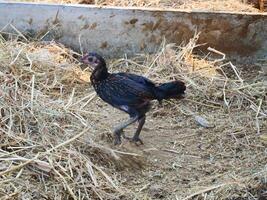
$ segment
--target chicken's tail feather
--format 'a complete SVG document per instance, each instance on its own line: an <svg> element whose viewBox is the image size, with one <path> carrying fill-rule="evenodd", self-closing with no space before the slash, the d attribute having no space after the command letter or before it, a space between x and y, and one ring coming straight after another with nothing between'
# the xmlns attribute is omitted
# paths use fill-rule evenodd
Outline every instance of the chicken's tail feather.
<svg viewBox="0 0 267 200"><path fill-rule="evenodd" d="M164 83L156 87L155 93L157 97L158 100L160 101L164 99L177 98L182 97L186 89L185 83L181 81L171 81L173 82Z"/></svg>

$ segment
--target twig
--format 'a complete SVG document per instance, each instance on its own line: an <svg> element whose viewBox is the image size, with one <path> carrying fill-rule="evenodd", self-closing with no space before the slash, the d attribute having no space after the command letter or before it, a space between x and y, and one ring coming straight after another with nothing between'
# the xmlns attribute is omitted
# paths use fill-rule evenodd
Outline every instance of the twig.
<svg viewBox="0 0 267 200"><path fill-rule="evenodd" d="M228 62L226 63L225 63L219 66L219 68L221 68L225 66L230 65L232 69L237 77L242 86L243 86L243 82L244 82L242 78L240 77L239 73L236 68L232 63L233 62Z"/></svg>
<svg viewBox="0 0 267 200"><path fill-rule="evenodd" d="M19 169L27 165L36 160L39 156L43 156L46 155L51 152L57 149L70 143L78 138L84 134L90 129L88 128L89 129L85 129L84 131L70 139L58 145L57 146L50 149L45 152L41 153L37 153L35 157L31 159L30 159L24 163L21 164L3 172L0 172L0 176L4 175L11 172Z"/></svg>
<svg viewBox="0 0 267 200"><path fill-rule="evenodd" d="M259 136L260 132L260 129L259 120L258 116L260 112L263 100L264 99L261 99L257 110L256 117L255 116L256 120L257 133Z"/></svg>
<svg viewBox="0 0 267 200"><path fill-rule="evenodd" d="M73 141L77 139L86 133L88 133L89 129L88 127L87 129L86 129L77 135L76 135L70 139L60 144L59 144L56 146L48 150L41 155L45 155L57 149L66 145L67 145Z"/></svg>
<svg viewBox="0 0 267 200"><path fill-rule="evenodd" d="M89 100L95 96L97 94L94 92L92 93L88 95L87 95L78 101L76 101L76 102L72 104L72 106L76 105L88 98L91 98Z"/></svg>
<svg viewBox="0 0 267 200"><path fill-rule="evenodd" d="M21 53L21 52L25 49L21 48L13 61L9 64L10 66L14 64L17 60Z"/></svg>
<svg viewBox="0 0 267 200"><path fill-rule="evenodd" d="M90 162L87 162L86 165L87 169L92 181L93 181L93 184L97 187L99 185L95 176L95 175L94 171Z"/></svg>
<svg viewBox="0 0 267 200"><path fill-rule="evenodd" d="M69 98L68 103L64 106L66 110L67 109L72 105L73 98L75 93L75 88L73 88L72 92Z"/></svg>
<svg viewBox="0 0 267 200"><path fill-rule="evenodd" d="M227 185L233 184L235 182L231 182L229 183L225 183L209 187L202 190L200 190L182 199L182 200L186 200L191 199L196 196L210 191L218 188L223 187Z"/></svg>
<svg viewBox="0 0 267 200"><path fill-rule="evenodd" d="M91 165L101 173L106 179L107 181L108 179L108 181L118 192L122 193L122 192L118 187L106 173L100 168L92 163Z"/></svg>
<svg viewBox="0 0 267 200"><path fill-rule="evenodd" d="M11 24L10 23L10 27L14 30L16 31L14 32L18 32L16 33L24 39L24 40L28 42L28 40L16 27Z"/></svg>
<svg viewBox="0 0 267 200"><path fill-rule="evenodd" d="M30 103L31 107L30 105L31 109L31 112L33 112L33 108L34 98L34 88L35 80L35 76L33 73L32 80L31 94L31 105Z"/></svg>
<svg viewBox="0 0 267 200"><path fill-rule="evenodd" d="M224 60L225 60L226 55L223 53L213 48L209 47L208 46L207 50L220 55L223 57L220 59L215 60L214 62L220 62Z"/></svg>
<svg viewBox="0 0 267 200"><path fill-rule="evenodd" d="M0 171L0 176L2 176L13 171L15 171L24 167L25 166L26 166L38 158L40 154L38 152L35 157L31 159L30 159L27 161L21 164L11 168L5 171L1 172Z"/></svg>
<svg viewBox="0 0 267 200"><path fill-rule="evenodd" d="M53 167L53 171L61 178L67 188L67 189L69 193L72 197L74 200L78 200L77 199L75 195L70 187L68 183L62 175ZM51 162L50 164L52 166L53 166Z"/></svg>
<svg viewBox="0 0 267 200"><path fill-rule="evenodd" d="M32 63L33 65L32 61L29 56L27 52L26 54L26 57L30 63L29 69L32 70Z"/></svg>
<svg viewBox="0 0 267 200"><path fill-rule="evenodd" d="M87 105L96 97L96 93L94 93L90 99L87 99L89 100L85 102L81 107L82 110L86 105Z"/></svg>
<svg viewBox="0 0 267 200"><path fill-rule="evenodd" d="M226 94L225 90L227 83L228 79L226 79L223 87L223 97L225 105L229 108L229 104L226 98Z"/></svg>

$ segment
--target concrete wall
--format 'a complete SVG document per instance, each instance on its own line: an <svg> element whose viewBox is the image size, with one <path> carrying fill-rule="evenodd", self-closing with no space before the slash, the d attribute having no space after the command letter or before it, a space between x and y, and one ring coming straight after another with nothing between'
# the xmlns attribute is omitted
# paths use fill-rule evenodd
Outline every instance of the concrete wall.
<svg viewBox="0 0 267 200"><path fill-rule="evenodd" d="M6 25L10 23L22 32L28 32L28 33L41 36L50 31L44 38L47 39L54 39L77 50L80 50L79 37L83 48L85 51L98 51L107 56L121 56L126 53L130 55L142 52L153 52L157 50L164 37L170 42L179 44L188 41L193 35L196 30L201 32L199 43L207 43L206 47L211 46L230 55L246 58L261 57L267 56L267 14L253 13L197 12L189 12L173 10L159 10L132 8L106 8L93 6L79 5L57 5L18 3L0 3L0 30L5 31L13 31L11 27Z"/></svg>

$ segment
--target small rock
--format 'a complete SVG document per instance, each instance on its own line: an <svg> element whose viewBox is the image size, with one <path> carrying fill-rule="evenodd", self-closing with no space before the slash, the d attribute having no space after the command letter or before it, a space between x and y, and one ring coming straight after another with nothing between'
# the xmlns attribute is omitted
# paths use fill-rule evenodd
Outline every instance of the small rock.
<svg viewBox="0 0 267 200"><path fill-rule="evenodd" d="M210 122L205 119L205 118L198 115L195 115L195 121L200 125L203 127L207 128L211 128L215 127L215 125L210 123Z"/></svg>

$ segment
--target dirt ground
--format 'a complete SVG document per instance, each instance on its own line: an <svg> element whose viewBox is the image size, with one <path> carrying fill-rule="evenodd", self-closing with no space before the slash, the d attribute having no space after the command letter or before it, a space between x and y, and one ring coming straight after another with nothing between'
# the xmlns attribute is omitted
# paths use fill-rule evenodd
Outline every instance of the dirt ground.
<svg viewBox="0 0 267 200"><path fill-rule="evenodd" d="M126 119L128 116L102 102L100 99L96 98L93 103L96 107L92 106L93 111L101 114L94 123L98 133L95 137L97 141L101 141L102 144L122 151L136 153L142 156L136 160L131 160L128 166L118 167L116 173L120 173L118 180L123 187L127 190L131 190L130 194L136 199L191 199L191 197L198 196L198 199L254 199L262 199L266 198L267 183L262 179L261 181L254 172L266 169L266 148L255 133L253 118L253 113L248 110L241 111L226 111L222 114L220 109L215 105L210 105L210 108L198 104L198 102L188 102L186 99L174 101L171 104L160 106L155 102L153 107L147 116L147 120L141 135L144 145L137 146L124 140L121 146L114 147L110 135L113 126L121 121ZM208 128L204 128L197 123L193 116L181 112L179 109L186 109L195 110L211 122L214 127ZM131 136L136 128L132 126L125 131L126 135ZM265 121L262 132L267 131L267 124ZM207 190L207 193L201 195L201 190ZM255 182L262 182L256 185ZM260 159L255 159L258 157L263 157Z"/></svg>

